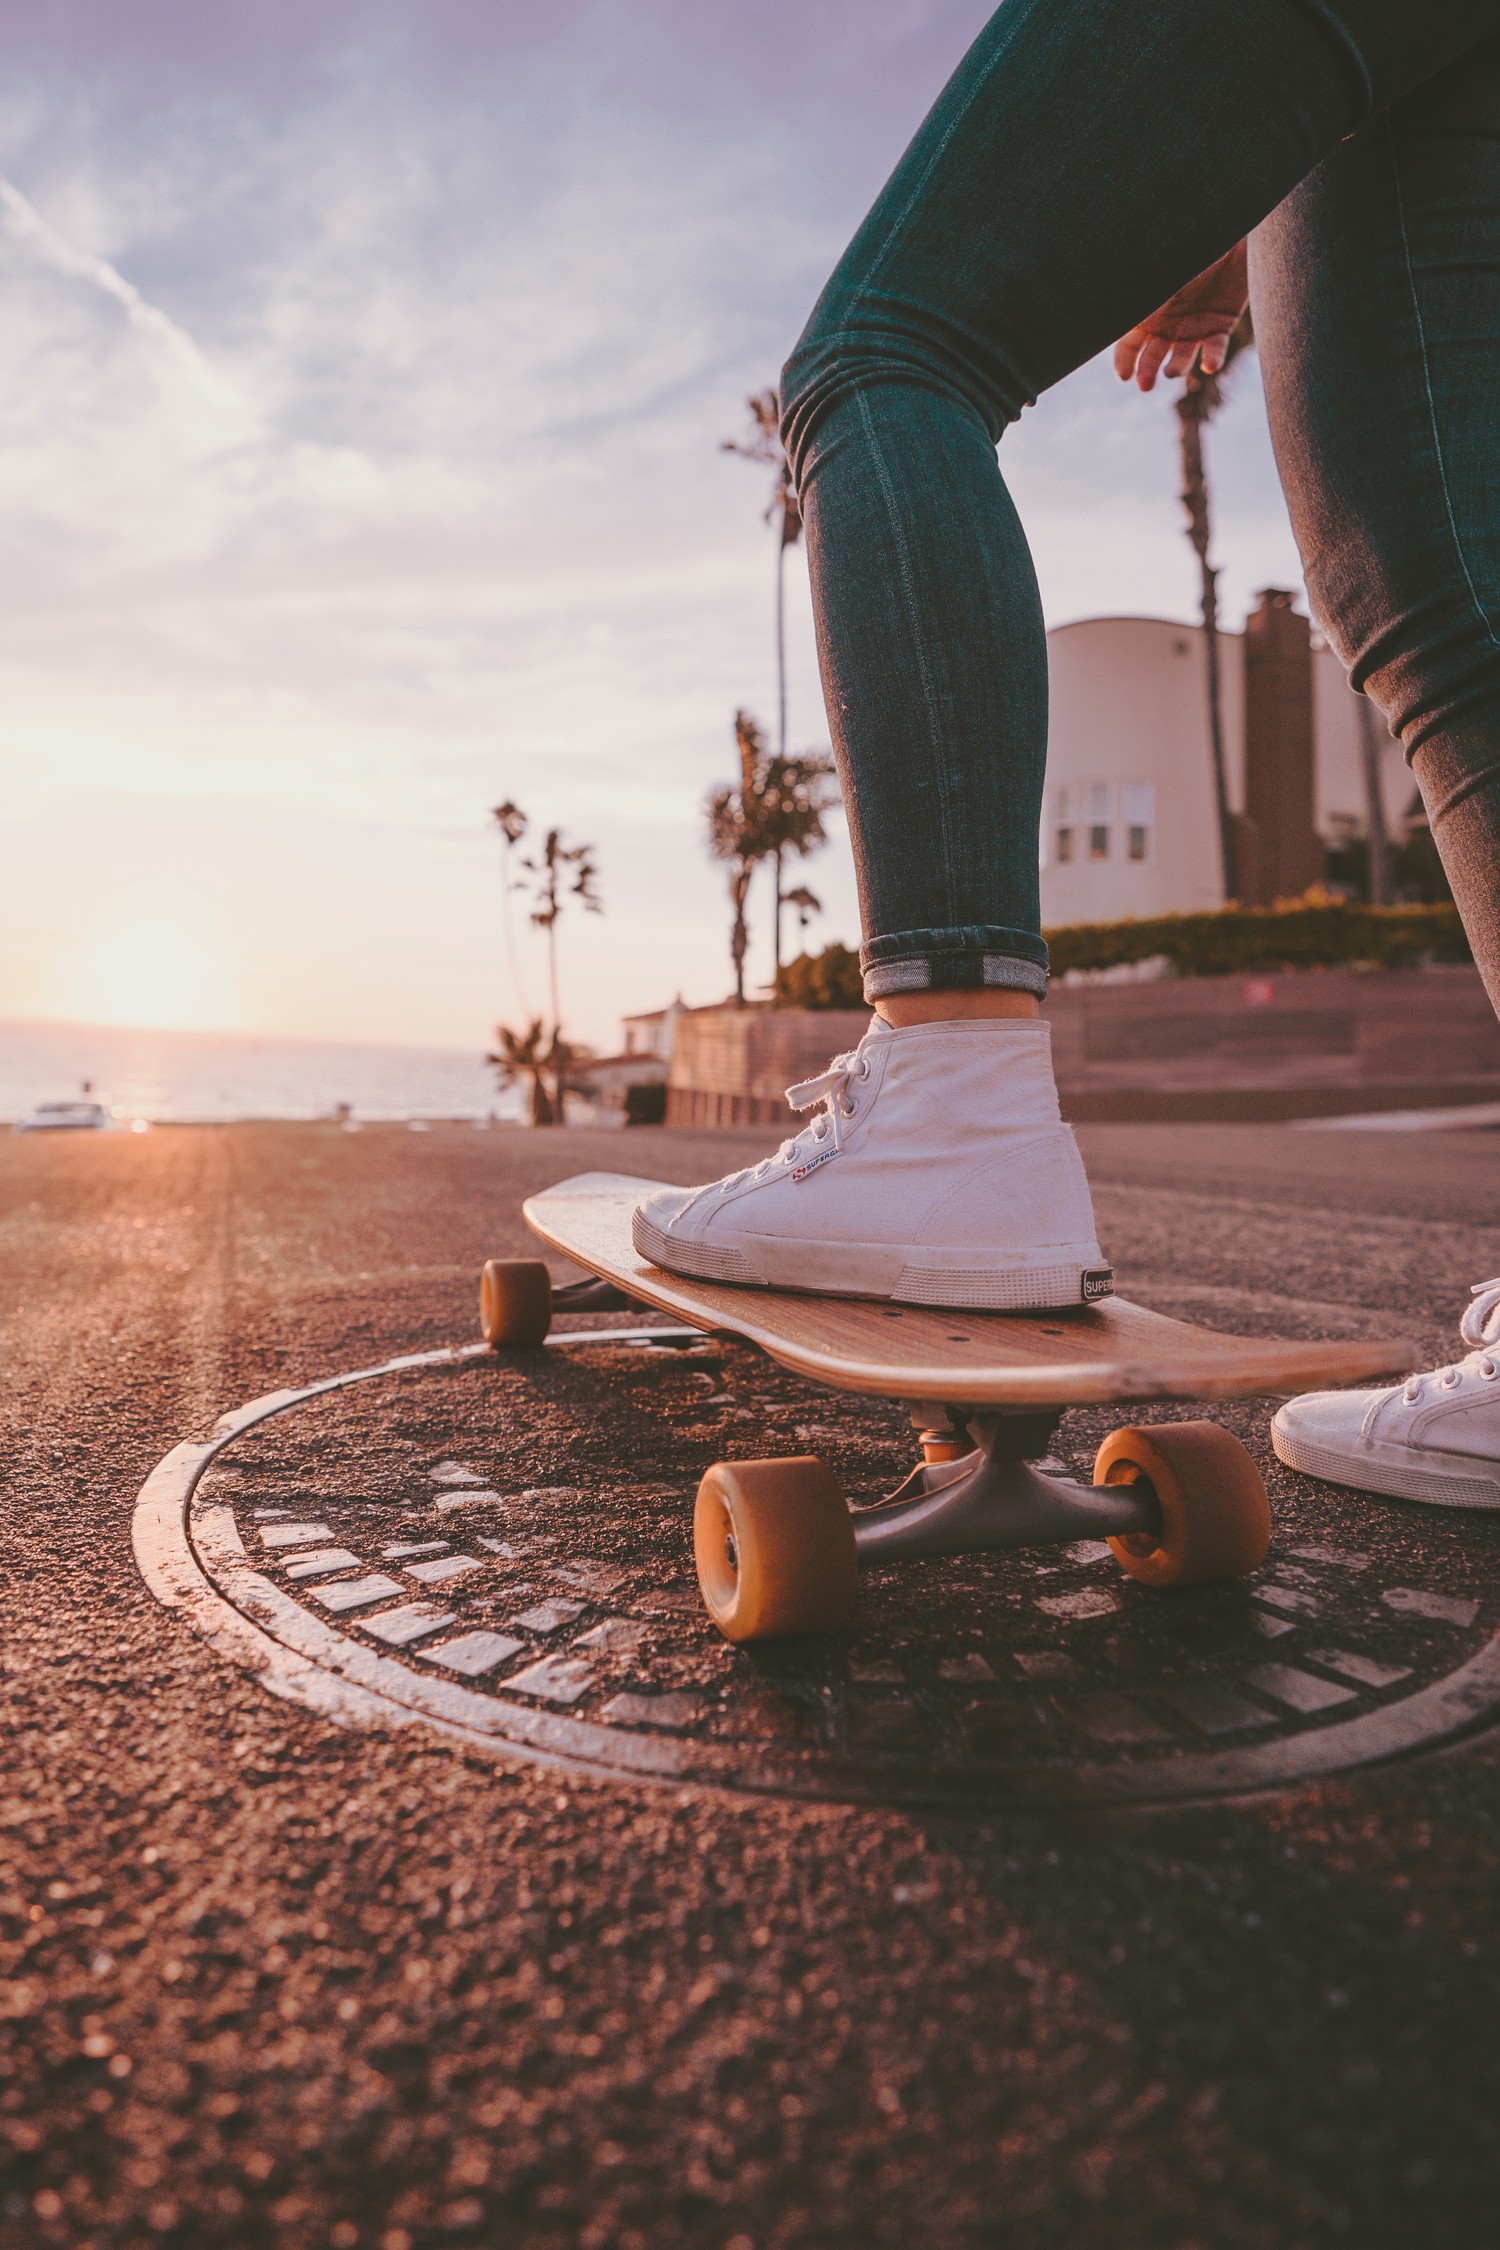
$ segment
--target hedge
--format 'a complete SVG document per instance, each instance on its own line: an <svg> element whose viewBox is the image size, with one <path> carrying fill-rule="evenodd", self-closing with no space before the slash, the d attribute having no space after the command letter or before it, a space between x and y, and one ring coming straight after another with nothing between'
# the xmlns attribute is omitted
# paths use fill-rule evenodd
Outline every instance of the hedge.
<svg viewBox="0 0 1500 2250"><path fill-rule="evenodd" d="M1314 896L1265 908L1231 908L1109 923L1070 925L1046 932L1054 978L1078 970L1106 969L1164 955L1178 975L1199 976L1358 966L1391 968L1432 960L1462 962L1471 958L1455 906L1447 903L1377 908Z"/></svg>
<svg viewBox="0 0 1500 2250"><path fill-rule="evenodd" d="M1200 976L1357 966L1391 968L1432 961L1466 962L1471 956L1456 909L1449 903L1373 908L1316 895L1266 908L1238 908L1054 928L1045 933L1055 979L1072 970L1103 970L1163 956L1177 975ZM857 952L835 943L816 956L801 955L781 971L776 1005L786 1007L858 1009L863 1003Z"/></svg>
<svg viewBox="0 0 1500 2250"><path fill-rule="evenodd" d="M858 953L839 943L831 944L816 956L802 954L779 971L774 1005L781 1007L856 1010L864 1006Z"/></svg>

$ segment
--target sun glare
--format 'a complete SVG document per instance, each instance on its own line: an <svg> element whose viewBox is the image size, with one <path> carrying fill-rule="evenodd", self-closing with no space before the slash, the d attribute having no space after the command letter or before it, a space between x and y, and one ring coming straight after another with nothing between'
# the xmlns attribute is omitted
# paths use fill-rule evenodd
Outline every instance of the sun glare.
<svg viewBox="0 0 1500 2250"><path fill-rule="evenodd" d="M200 1021L214 965L202 946L180 929L160 924L127 928L102 943L88 956L87 969L96 998L93 1011L103 1020L125 1025L164 1028L187 1028Z"/></svg>

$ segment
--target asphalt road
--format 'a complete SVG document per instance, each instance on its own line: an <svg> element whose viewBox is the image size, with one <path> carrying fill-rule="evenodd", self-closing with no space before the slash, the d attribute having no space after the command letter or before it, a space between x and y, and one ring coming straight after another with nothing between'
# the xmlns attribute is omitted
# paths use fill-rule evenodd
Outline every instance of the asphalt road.
<svg viewBox="0 0 1500 2250"><path fill-rule="evenodd" d="M598 1164L690 1180L762 1152L764 1136L257 1128L0 1144L1 1675L7 1748L0 1788L0 2242L10 2245L525 2245L527 2250L780 2250L786 2245L1005 2245L1222 2250L1473 2243L1500 2219L1496 1918L1500 1753L1492 1737L1283 1797L1154 1813L970 1820L632 1788L485 1762L417 1734L339 1731L267 1697L147 1594L130 1558L130 1503L160 1454L257 1392L470 1335L480 1257L525 1247L514 1206L531 1185ZM1500 1270L1500 1137L1309 1133L1273 1128L1088 1127L1081 1132L1122 1285L1219 1324L1329 1333L1392 1317L1446 1359L1468 1283Z"/></svg>

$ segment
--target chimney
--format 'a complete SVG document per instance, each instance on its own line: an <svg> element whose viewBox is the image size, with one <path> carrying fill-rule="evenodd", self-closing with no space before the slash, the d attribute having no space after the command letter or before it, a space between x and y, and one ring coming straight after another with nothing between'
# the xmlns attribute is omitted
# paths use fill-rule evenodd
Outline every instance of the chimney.
<svg viewBox="0 0 1500 2250"><path fill-rule="evenodd" d="M1326 853L1315 827L1312 661L1309 620L1295 610L1293 592L1274 588L1261 591L1244 631L1245 819L1254 828L1255 846L1239 885L1242 903L1264 905L1300 895L1324 877Z"/></svg>

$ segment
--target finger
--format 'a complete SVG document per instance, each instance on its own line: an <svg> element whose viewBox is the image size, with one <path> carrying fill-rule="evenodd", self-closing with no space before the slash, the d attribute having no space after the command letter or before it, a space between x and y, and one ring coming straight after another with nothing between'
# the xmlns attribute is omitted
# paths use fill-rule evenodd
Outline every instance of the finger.
<svg viewBox="0 0 1500 2250"><path fill-rule="evenodd" d="M1129 382L1134 374L1144 332L1138 328L1132 330L1115 344L1113 355L1114 371L1122 381Z"/></svg>
<svg viewBox="0 0 1500 2250"><path fill-rule="evenodd" d="M1135 374L1137 385L1144 392L1148 392L1154 388L1159 371L1171 348L1169 339L1151 335L1146 340L1139 354Z"/></svg>
<svg viewBox="0 0 1500 2250"><path fill-rule="evenodd" d="M1197 340L1180 340L1173 344L1165 366L1165 373L1170 378L1183 378L1191 372L1198 359L1199 347Z"/></svg>
<svg viewBox="0 0 1500 2250"><path fill-rule="evenodd" d="M1206 375L1216 375L1222 371L1226 361L1229 342L1229 332L1224 332L1205 339L1201 345L1200 366Z"/></svg>

